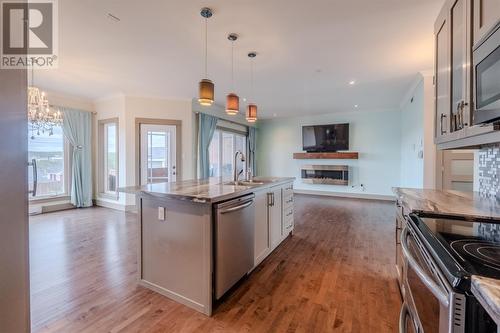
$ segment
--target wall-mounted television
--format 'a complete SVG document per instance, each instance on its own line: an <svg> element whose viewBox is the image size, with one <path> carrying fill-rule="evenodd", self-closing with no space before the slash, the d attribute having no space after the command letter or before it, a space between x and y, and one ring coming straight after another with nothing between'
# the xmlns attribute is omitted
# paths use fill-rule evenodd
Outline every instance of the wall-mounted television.
<svg viewBox="0 0 500 333"><path fill-rule="evenodd" d="M335 152L341 150L349 150L349 123L343 124L334 124L324 125L304 126L302 127L303 149L308 152Z"/></svg>

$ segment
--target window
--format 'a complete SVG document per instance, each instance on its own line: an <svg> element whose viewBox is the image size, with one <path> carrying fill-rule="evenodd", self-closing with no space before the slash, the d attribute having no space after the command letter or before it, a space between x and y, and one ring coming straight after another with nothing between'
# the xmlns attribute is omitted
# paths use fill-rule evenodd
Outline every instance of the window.
<svg viewBox="0 0 500 333"><path fill-rule="evenodd" d="M37 179L36 194L29 199L36 199L48 197L62 196L68 194L69 175L68 160L67 155L68 146L65 141L61 125L53 128L53 134L51 135L47 132L40 132L40 135L29 132L28 149L28 157L29 161L36 160ZM34 182L33 167L31 166L28 175L29 188L33 190Z"/></svg>
<svg viewBox="0 0 500 333"><path fill-rule="evenodd" d="M224 179L232 179L233 175L233 165L234 155L237 150L241 151L247 159L246 140L246 136L242 134L224 130L219 128L215 132L209 148L210 176L213 177L221 177ZM238 172L243 170L243 176L246 172L246 162L242 162L238 158L237 167Z"/></svg>
<svg viewBox="0 0 500 333"><path fill-rule="evenodd" d="M99 189L101 194L109 195L116 199L118 196L117 188L118 190L118 119L111 119L107 120L99 120L99 144L100 148L99 150L100 154L99 163Z"/></svg>

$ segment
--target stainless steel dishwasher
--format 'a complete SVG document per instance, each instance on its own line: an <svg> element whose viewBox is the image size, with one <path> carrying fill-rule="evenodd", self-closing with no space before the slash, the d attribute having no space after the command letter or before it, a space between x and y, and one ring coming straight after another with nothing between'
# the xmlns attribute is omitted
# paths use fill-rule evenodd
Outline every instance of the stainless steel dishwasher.
<svg viewBox="0 0 500 333"><path fill-rule="evenodd" d="M253 268L254 258L254 194L252 194L214 205L216 221L215 220L215 293L216 299L218 299Z"/></svg>

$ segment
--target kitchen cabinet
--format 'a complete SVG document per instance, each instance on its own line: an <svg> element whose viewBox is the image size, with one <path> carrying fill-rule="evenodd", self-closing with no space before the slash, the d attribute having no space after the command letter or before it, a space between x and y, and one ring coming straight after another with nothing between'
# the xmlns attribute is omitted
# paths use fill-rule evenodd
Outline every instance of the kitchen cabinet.
<svg viewBox="0 0 500 333"><path fill-rule="evenodd" d="M269 198L268 191L260 191L255 193L255 236L254 243L255 241L254 254L254 266L256 266L265 259L271 250L271 246L270 235L269 231L270 227L268 216L268 196Z"/></svg>
<svg viewBox="0 0 500 333"><path fill-rule="evenodd" d="M436 130L435 132L436 142L441 142L449 130L448 121L450 106L450 99L449 80L450 76L449 41L449 20L447 6L441 10L441 11L435 24L435 96L436 122Z"/></svg>
<svg viewBox="0 0 500 333"><path fill-rule="evenodd" d="M270 228L270 237L271 249L276 248L280 243L282 239L283 234L282 221L282 204L281 195L282 187L280 186L270 187L268 194L268 216Z"/></svg>
<svg viewBox="0 0 500 333"><path fill-rule="evenodd" d="M483 39L496 24L500 22L500 0L473 0L473 17L474 27L473 31L474 35L474 46Z"/></svg>
<svg viewBox="0 0 500 333"><path fill-rule="evenodd" d="M494 143L500 140L499 128L492 125L472 125L473 113L474 108L472 90L473 92L473 42L478 42L499 22L500 14L500 0L447 0L443 6L435 22L434 30L435 40L435 63L434 67L435 101L435 142L438 149L465 149L476 148L482 145Z"/></svg>
<svg viewBox="0 0 500 333"><path fill-rule="evenodd" d="M255 192L255 217L254 266L256 266L264 260L294 229L294 210L293 187L293 182L284 185L280 185L268 188L262 191Z"/></svg>
<svg viewBox="0 0 500 333"><path fill-rule="evenodd" d="M471 86L472 74L471 69L472 51L471 0L448 0L442 9L435 23L435 78L436 136L436 143L459 139L462 130L471 124Z"/></svg>
<svg viewBox="0 0 500 333"><path fill-rule="evenodd" d="M294 226L294 204L293 189L293 185L291 182L282 188L282 218L283 216L282 234L285 239L291 231L292 233Z"/></svg>

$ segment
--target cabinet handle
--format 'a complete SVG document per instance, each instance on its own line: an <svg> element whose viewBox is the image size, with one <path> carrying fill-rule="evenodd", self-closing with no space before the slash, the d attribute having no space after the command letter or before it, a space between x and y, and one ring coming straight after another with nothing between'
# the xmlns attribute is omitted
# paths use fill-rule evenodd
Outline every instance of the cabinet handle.
<svg viewBox="0 0 500 333"><path fill-rule="evenodd" d="M443 118L445 118L448 116L444 114L441 114L440 119L440 127L441 135L442 135L446 134L446 130L443 130Z"/></svg>

